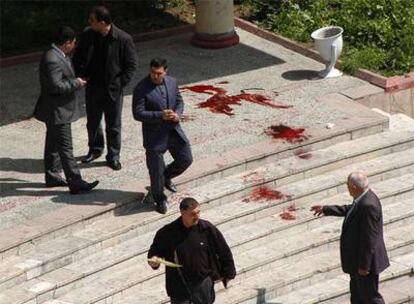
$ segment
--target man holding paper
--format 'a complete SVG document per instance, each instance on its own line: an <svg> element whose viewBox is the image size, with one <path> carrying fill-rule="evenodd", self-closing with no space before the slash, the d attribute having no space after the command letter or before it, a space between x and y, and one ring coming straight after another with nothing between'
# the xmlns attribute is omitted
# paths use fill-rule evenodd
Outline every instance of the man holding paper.
<svg viewBox="0 0 414 304"><path fill-rule="evenodd" d="M166 288L172 304L211 304L215 301L214 281L221 280L226 287L229 281L235 277L236 273L233 257L229 247L220 231L210 222L200 219L200 205L194 198L184 198L180 204L181 216L171 223L161 228L156 234L153 242L148 253L148 263L154 270L158 269L161 263L166 265Z"/></svg>

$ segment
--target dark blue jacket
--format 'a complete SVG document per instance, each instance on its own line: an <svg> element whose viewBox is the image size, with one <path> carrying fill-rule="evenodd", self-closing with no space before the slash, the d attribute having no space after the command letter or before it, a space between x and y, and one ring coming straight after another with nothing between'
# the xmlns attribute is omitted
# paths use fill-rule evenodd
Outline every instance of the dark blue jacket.
<svg viewBox="0 0 414 304"><path fill-rule="evenodd" d="M172 131L176 131L177 133L184 142L188 143L188 140L183 131L179 123L175 123L170 121L166 121L162 119L162 111L166 109L171 109L181 117L184 109L184 104L175 79L167 75L164 78L167 94L168 103L165 103L159 91L156 86L148 76L139 82L134 90L132 109L134 119L142 122L143 144L145 149L159 151L166 151L168 144L168 136Z"/></svg>

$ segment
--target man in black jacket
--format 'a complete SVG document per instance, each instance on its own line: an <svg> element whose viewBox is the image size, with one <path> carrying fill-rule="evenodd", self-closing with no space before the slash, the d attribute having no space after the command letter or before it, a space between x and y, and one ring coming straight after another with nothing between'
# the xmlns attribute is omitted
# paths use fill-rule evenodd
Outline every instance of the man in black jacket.
<svg viewBox="0 0 414 304"><path fill-rule="evenodd" d="M234 278L236 273L233 257L229 247L220 231L214 225L207 221L200 219L200 205L194 198L184 198L180 204L181 217L160 229L156 235L148 253L149 265L154 269L158 269L160 265L160 259L164 259L167 261L174 262L184 267L178 268L166 267L166 288L172 304L209 304L213 303L215 299L214 286L214 279L219 279L227 286L228 281Z"/></svg>
<svg viewBox="0 0 414 304"><path fill-rule="evenodd" d="M101 126L101 120L104 113L105 119L107 148L106 164L115 171L122 168L120 161L121 137L121 122L123 99L123 89L131 80L137 67L136 50L131 36L114 25L109 11L104 6L96 6L90 12L88 21L90 25L81 36L73 58L76 74L87 79L86 96L87 126L89 152L81 161L88 163L101 156L104 149L104 138Z"/></svg>
<svg viewBox="0 0 414 304"><path fill-rule="evenodd" d="M62 27L58 31L50 49L43 54L39 68L39 75L41 90L35 109L34 114L35 118L46 124L46 135L44 155L45 179L47 187L65 186L69 186L71 194L76 194L80 192L87 192L93 189L99 182L88 183L82 180L80 172L73 154L72 142L71 123L77 120L80 116L80 107L76 92L87 83L82 78L76 78L69 55L75 46L76 39L74 31L69 27ZM66 182L59 174L60 162L66 178Z"/></svg>
<svg viewBox="0 0 414 304"><path fill-rule="evenodd" d="M379 274L390 265L385 246L383 235L383 221L381 204L378 198L375 194L369 187L368 180L365 174L361 172L354 172L349 175L347 184L350 195L355 199L351 205L335 206L322 206L318 205L311 208L315 215L340 216L345 217L343 222L340 243L341 262L343 271L350 274L350 282L351 304L384 304L384 300L378 290L378 284Z"/></svg>

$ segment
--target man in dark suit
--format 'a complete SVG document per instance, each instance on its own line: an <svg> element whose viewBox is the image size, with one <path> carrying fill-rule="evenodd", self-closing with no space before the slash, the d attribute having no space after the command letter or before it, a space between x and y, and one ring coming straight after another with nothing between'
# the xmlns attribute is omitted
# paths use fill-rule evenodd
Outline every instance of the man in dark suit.
<svg viewBox="0 0 414 304"><path fill-rule="evenodd" d="M70 59L67 55L73 50L76 41L74 31L68 27L60 28L50 49L43 54L39 68L39 72L41 91L34 113L35 117L39 120L45 122L47 131L46 136L44 155L45 177L47 187L64 186L68 185L72 194L89 191L97 185L98 181L92 183L88 183L82 180L81 175L73 155L71 127L71 123L77 120L80 116L80 107L76 92L87 83L81 78L76 78ZM66 178L66 182L59 174L59 157Z"/></svg>
<svg viewBox="0 0 414 304"><path fill-rule="evenodd" d="M184 104L175 79L166 75L168 66L166 59L156 58L150 61L150 74L139 82L134 91L132 111L135 119L142 122L143 143L146 150L146 160L151 182L151 188L152 194L156 203L156 211L162 213L166 213L168 208L168 203L166 195L164 193L164 186L169 190L173 192L177 191L176 186L172 183L171 179L183 173L192 163L192 155L189 142L182 129L179 122L183 112ZM163 155L168 150L173 157L174 161L166 167L164 161Z"/></svg>
<svg viewBox="0 0 414 304"><path fill-rule="evenodd" d="M73 58L76 74L88 80L88 84L86 88L86 99L88 142L89 149L88 154L81 160L87 164L102 155L104 148L104 138L101 123L102 117L104 114L106 129L107 153L106 157L107 165L114 170L118 170L122 168L120 161L121 137L121 121L123 101L123 89L131 80L137 67L136 50L131 36L117 27L112 22L110 13L104 6L97 6L91 10L88 20L90 27L86 28L81 37Z"/></svg>
<svg viewBox="0 0 414 304"><path fill-rule="evenodd" d="M351 304L383 304L384 300L378 290L378 284L379 274L389 266L389 261L384 243L383 232L383 221L381 204L378 198L375 194L369 187L367 176L361 172L354 172L349 175L347 184L350 195L355 199L351 205L335 206L322 206L318 205L311 208L315 215L340 216L345 217L342 227L340 243L341 262L343 271L350 274L350 282Z"/></svg>

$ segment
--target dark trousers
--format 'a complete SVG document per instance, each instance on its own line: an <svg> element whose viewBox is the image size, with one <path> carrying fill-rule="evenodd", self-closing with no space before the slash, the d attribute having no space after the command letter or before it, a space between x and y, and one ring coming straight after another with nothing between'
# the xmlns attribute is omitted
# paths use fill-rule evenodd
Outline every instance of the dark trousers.
<svg viewBox="0 0 414 304"><path fill-rule="evenodd" d="M88 141L89 151L102 153L104 149L104 137L101 125L102 116L104 115L107 146L107 150L108 150L106 158L108 161L119 160L120 156L121 142L121 121L123 101L122 93L117 100L112 100L108 93L106 88L102 87L91 86L86 88L86 105L87 121Z"/></svg>
<svg viewBox="0 0 414 304"><path fill-rule="evenodd" d="M74 181L81 179L81 175L75 159L73 153L71 125L71 123L63 124L56 125L50 124L46 124L46 135L44 155L44 160L45 176L46 182L51 182L60 177L58 172L61 167L63 169L66 179L69 184Z"/></svg>
<svg viewBox="0 0 414 304"><path fill-rule="evenodd" d="M384 300L378 290L379 275L370 273L370 274L366 276L354 275L350 275L350 280L351 304L385 304Z"/></svg>
<svg viewBox="0 0 414 304"><path fill-rule="evenodd" d="M166 167L164 160L164 155L165 151L146 150L146 161L149 172L151 184L151 191L154 198L155 202L159 203L167 199L164 193L165 179L171 179L183 173L191 164L193 160L191 150L189 144L183 141L174 129L170 134L168 141L168 147L167 149L173 157L173 162Z"/></svg>
<svg viewBox="0 0 414 304"><path fill-rule="evenodd" d="M192 299L188 298L171 298L171 304L210 304L214 303L215 299L214 283L210 277L208 277L199 284L193 286L189 286L191 290L192 294Z"/></svg>

